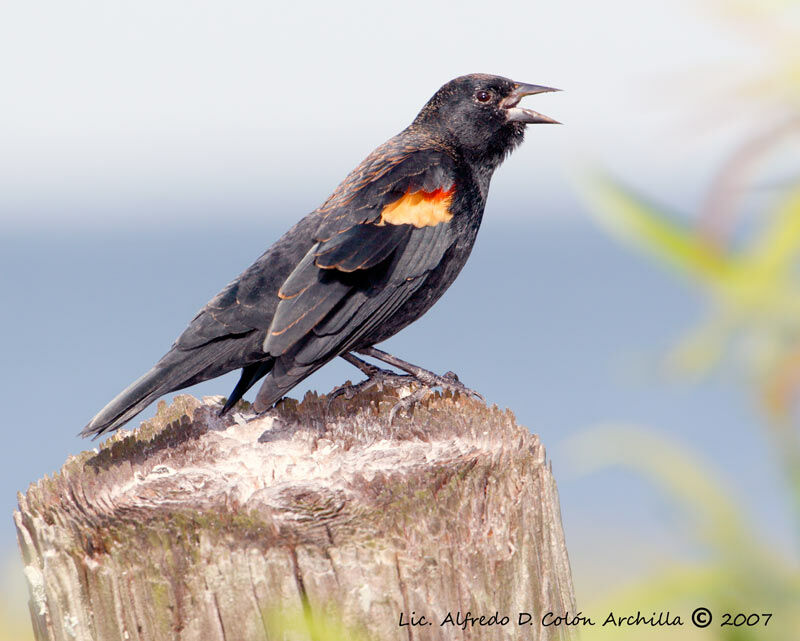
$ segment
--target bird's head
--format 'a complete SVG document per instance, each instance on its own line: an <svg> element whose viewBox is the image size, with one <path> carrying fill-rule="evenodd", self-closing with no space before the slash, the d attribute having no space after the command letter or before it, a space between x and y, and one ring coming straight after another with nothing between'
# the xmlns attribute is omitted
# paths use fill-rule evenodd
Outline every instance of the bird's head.
<svg viewBox="0 0 800 641"><path fill-rule="evenodd" d="M469 155L480 157L496 157L500 160L523 140L525 125L539 123L559 124L557 121L529 109L518 106L522 97L559 90L547 87L517 82L503 77L484 74L472 74L459 77L442 86L421 110L414 123L442 136Z"/></svg>

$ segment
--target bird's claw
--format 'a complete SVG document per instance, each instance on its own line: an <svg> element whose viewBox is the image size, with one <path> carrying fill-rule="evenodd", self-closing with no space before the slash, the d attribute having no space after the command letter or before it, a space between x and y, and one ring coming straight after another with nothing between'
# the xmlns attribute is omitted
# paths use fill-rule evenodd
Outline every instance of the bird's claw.
<svg viewBox="0 0 800 641"><path fill-rule="evenodd" d="M432 388L439 387L444 391L457 392L466 396L473 396L485 403L484 397L476 391L466 387L454 372L449 371L442 375L438 375L433 372L405 362L375 348L370 348L362 353L384 361L406 372L405 374L398 374L391 370L382 369L366 362L351 354L344 354L343 358L361 370L369 378L356 385L348 382L332 391L327 402L329 409L334 399L343 395L349 400L359 393L376 386L382 391L387 383L396 387L405 387L411 382L419 384L419 389L412 389L410 393L398 401L390 410L390 424L400 411L409 410L418 402L422 400L431 392Z"/></svg>
<svg viewBox="0 0 800 641"><path fill-rule="evenodd" d="M422 400L431 393L431 389L426 386L421 386L407 396L398 401L391 409L389 415L389 424L392 424L396 416L402 410L409 411L414 405Z"/></svg>
<svg viewBox="0 0 800 641"><path fill-rule="evenodd" d="M436 376L436 381L431 384L418 378L423 385L416 390L396 403L390 411L389 419L390 425L398 413L404 410L408 411L415 405L426 398L432 391L432 387L441 387L442 389L460 393L469 396L473 396L485 403L484 397L476 391L466 387L459 381L457 376L450 372L441 377Z"/></svg>
<svg viewBox="0 0 800 641"><path fill-rule="evenodd" d="M473 396L484 402L484 398L480 393L465 386L454 372L450 371L441 376L435 374L431 372L423 371L424 372L414 377L428 387L437 387L454 392L458 392L467 396Z"/></svg>
<svg viewBox="0 0 800 641"><path fill-rule="evenodd" d="M404 410L408 411L416 404L428 396L434 387L439 387L443 390L448 390L455 393L456 392L469 396L473 396L485 403L484 397L478 392L467 387L461 383L457 375L454 372L450 371L441 376L429 372L425 372L411 377L420 383L421 387L399 401L395 404L390 412L390 424L399 412Z"/></svg>
<svg viewBox="0 0 800 641"><path fill-rule="evenodd" d="M408 384L409 380L417 380L413 377L405 374L398 374L392 371L374 367L369 375L369 377L357 384L347 383L338 387L331 392L328 399L328 408L330 408L334 400L340 396L344 396L346 400L351 400L357 394L368 390L377 386L379 390L383 391L385 384L393 384L397 386L403 386Z"/></svg>

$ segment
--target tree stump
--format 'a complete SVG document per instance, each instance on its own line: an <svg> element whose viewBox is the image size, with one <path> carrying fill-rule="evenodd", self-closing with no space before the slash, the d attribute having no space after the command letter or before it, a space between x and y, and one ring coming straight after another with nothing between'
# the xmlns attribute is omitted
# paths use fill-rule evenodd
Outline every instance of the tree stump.
<svg viewBox="0 0 800 641"><path fill-rule="evenodd" d="M61 471L30 486L14 516L31 594L30 609L37 640L108 641L328 639L566 639L565 628L541 626L543 613L574 611L574 598L556 487L539 438L516 424L512 414L459 395L433 395L390 424L389 411L405 389L387 389L334 400L308 393L302 402L286 399L258 418L242 403L227 417L216 416L222 399L180 396L133 432L119 432L98 448L68 459Z"/></svg>

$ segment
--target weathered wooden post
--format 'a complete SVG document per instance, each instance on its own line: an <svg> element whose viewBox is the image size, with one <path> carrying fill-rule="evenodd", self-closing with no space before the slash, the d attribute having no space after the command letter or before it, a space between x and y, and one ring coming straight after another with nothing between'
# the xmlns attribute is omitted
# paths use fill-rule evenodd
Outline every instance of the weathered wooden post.
<svg viewBox="0 0 800 641"><path fill-rule="evenodd" d="M555 484L538 437L516 425L512 414L460 396L435 396L417 406L412 417L387 418L399 390L364 392L351 400L336 399L328 409L327 398L309 394L301 403L285 401L265 416L245 422L246 409L222 420L216 416L219 400L181 396L134 432L117 434L99 449L69 459L60 472L33 485L20 498L15 520L31 593L31 614L37 640L143 640L224 641L300 638L271 622L277 612L300 612L299 620L336 619L364 639L565 639L565 629L540 626L542 613L574 611L574 598ZM464 624L467 614L497 619ZM520 613L530 613L530 620L519 626Z"/></svg>

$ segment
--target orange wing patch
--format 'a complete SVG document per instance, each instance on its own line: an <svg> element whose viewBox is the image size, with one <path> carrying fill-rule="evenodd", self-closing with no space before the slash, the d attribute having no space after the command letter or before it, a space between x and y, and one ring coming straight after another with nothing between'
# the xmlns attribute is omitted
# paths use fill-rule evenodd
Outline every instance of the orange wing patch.
<svg viewBox="0 0 800 641"><path fill-rule="evenodd" d="M437 225L441 223L450 221L452 217L450 207L454 190L454 186L447 191L440 189L430 192L422 191L408 192L398 200L384 207L378 225L393 224L391 225L411 224L418 228Z"/></svg>

